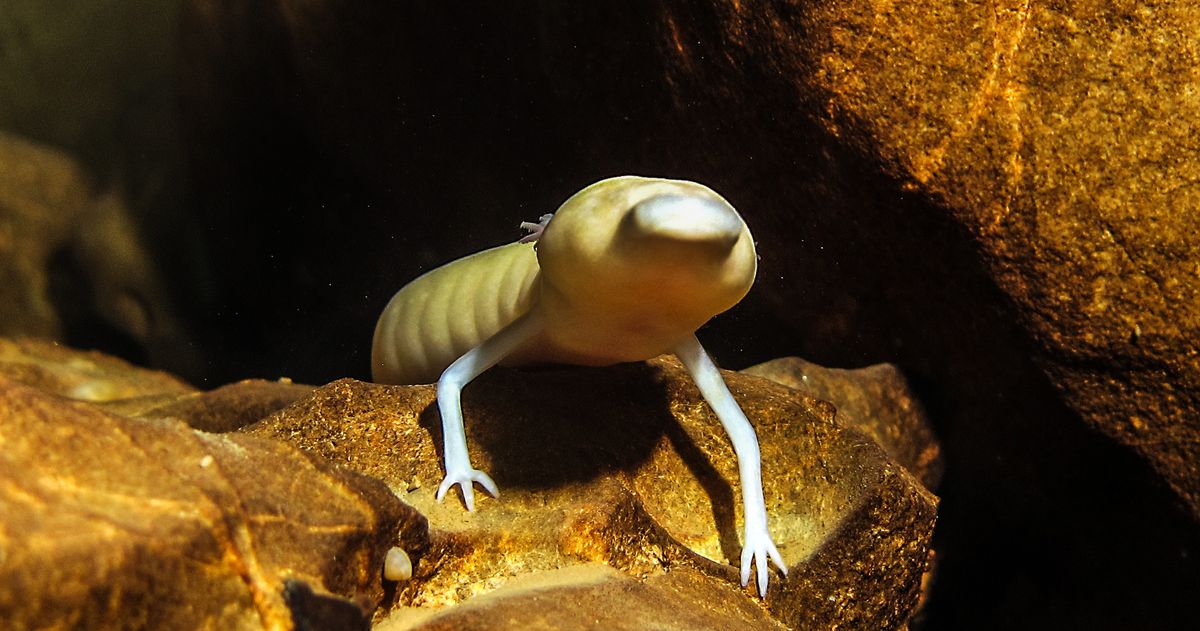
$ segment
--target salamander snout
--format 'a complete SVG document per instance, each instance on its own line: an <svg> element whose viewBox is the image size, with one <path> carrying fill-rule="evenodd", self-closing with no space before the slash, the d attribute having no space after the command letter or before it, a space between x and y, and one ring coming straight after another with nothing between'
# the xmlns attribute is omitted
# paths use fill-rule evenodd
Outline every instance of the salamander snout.
<svg viewBox="0 0 1200 631"><path fill-rule="evenodd" d="M666 193L650 197L635 204L625 218L626 228L630 236L658 238L697 243L708 243L730 248L735 244L744 227L743 220L729 204L720 199L704 196Z"/></svg>

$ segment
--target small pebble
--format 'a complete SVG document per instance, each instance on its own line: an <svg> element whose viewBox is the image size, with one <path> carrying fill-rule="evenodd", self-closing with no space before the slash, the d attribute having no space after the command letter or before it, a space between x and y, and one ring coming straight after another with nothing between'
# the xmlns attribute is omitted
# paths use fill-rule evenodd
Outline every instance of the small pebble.
<svg viewBox="0 0 1200 631"><path fill-rule="evenodd" d="M393 547L386 553L383 573L385 579L392 581L403 581L412 578L412 564L410 559L406 552L400 547Z"/></svg>
<svg viewBox="0 0 1200 631"><path fill-rule="evenodd" d="M215 459L210 455L206 455L201 458L199 463L202 468L206 468L212 465Z"/></svg>

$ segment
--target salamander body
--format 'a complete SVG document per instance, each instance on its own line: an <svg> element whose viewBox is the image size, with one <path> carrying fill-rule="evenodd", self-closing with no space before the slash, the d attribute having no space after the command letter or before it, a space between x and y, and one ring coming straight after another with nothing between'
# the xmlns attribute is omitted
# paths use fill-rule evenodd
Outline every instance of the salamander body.
<svg viewBox="0 0 1200 631"><path fill-rule="evenodd" d="M486 250L457 260L426 273L402 288L390 301L377 325L373 345L372 360L374 381L382 383L407 384L433 383L452 362L509 324L531 308L539 270L533 243L511 243Z"/></svg>
<svg viewBox="0 0 1200 631"><path fill-rule="evenodd" d="M783 572L787 569L768 532L756 434L693 333L709 319L735 305L748 291L756 275L757 258L749 229L730 204L706 186L686 181L625 176L599 181L571 197L552 215L533 227L536 238L489 249L427 272L400 290L387 305L375 329L372 354L373 378L381 383L438 383L438 403L442 418L447 474L438 491L439 502L454 485L460 485L468 510L474 510L473 483L477 482L495 496L499 489L486 473L471 468L463 429L460 396L462 387L493 364L567 363L598 366L646 359L673 352L687 368L732 440L738 458L745 517L742 583L748 583L751 564L757 565L759 594L766 595L768 555Z"/></svg>

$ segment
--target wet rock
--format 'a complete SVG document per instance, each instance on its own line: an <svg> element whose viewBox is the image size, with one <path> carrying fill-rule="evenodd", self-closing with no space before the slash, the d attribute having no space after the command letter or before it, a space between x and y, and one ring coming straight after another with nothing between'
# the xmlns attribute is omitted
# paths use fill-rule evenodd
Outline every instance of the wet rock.
<svg viewBox="0 0 1200 631"><path fill-rule="evenodd" d="M912 392L905 378L894 365L880 364L853 370L826 368L797 357L787 357L773 360L744 369L743 373L763 377L797 390L817 399L830 402L836 407L836 420L869 436L893 459L904 466L930 489L936 489L943 470L940 447L922 405Z"/></svg>
<svg viewBox="0 0 1200 631"><path fill-rule="evenodd" d="M604 369L557 369L534 372L494 369L466 388L463 402L473 463L493 476L502 491L499 499L477 496L478 511L467 514L456 494L440 505L432 499L441 478L439 425L432 386L382 386L347 380L333 382L245 431L285 439L336 464L378 477L431 520L430 549L409 582L398 588L393 605L421 609L476 601L519 576L598 561L646 582L636 592L654 591L653 581L683 570L693 572L689 590L739 590L750 603L752 587L742 590L731 562L739 557L740 520L735 458L720 426L681 367L671 359ZM866 628L899 628L916 605L936 509L936 499L867 437L834 423L831 409L768 380L726 372L728 383L757 429L763 451L765 492L776 542L792 566L787 579L776 573L765 604L774 619L790 627L815 628L844 625Z"/></svg>
<svg viewBox="0 0 1200 631"><path fill-rule="evenodd" d="M1200 422L1195 402L1200 396L1200 224L1199 155L1195 149L1200 96L1190 88L1200 48L1191 34L1200 22L1200 10L1156 4L1075 7L1008 3L940 11L926 5L830 4L813 13L818 35L810 58L821 60L813 78L837 113L828 123L860 137L912 188L941 201L949 215L973 236L996 283L1015 304L1022 325L1037 345L1038 360L1068 403L1089 423L1144 457L1200 518ZM851 40L844 35L869 26L872 35ZM760 23L744 14L745 24L757 31Z"/></svg>
<svg viewBox="0 0 1200 631"><path fill-rule="evenodd" d="M246 380L201 392L168 372L140 368L116 357L95 351L79 351L52 341L30 338L0 339L0 374L42 391L98 404L106 411L129 417L183 422L196 429L216 433L231 431L256 422L310 392L312 387L288 381Z"/></svg>
<svg viewBox="0 0 1200 631"><path fill-rule="evenodd" d="M169 373L137 367L123 360L100 352L76 350L52 341L28 338L6 339L0 337L0 374L31 387L60 396L95 402L151 398L155 401L196 394L196 389Z"/></svg>
<svg viewBox="0 0 1200 631"><path fill-rule="evenodd" d="M11 628L78 626L90 628L223 629L292 628L296 620L340 620L348 626L365 617L384 596L381 573L385 552L400 540L419 557L425 537L425 521L376 481L331 466L279 442L251 436L206 434L179 423L132 419L109 414L88 403L51 395L0 377L0 536L0 618Z"/></svg>
<svg viewBox="0 0 1200 631"><path fill-rule="evenodd" d="M494 591L440 612L409 608L399 608L375 627L379 631L492 630L521 630L594 629L629 630L657 629L665 631L711 629L745 630L782 630L787 628L727 585L710 581L696 571L683 568L640 582L605 565L585 564L562 569L538 572L513 580Z"/></svg>
<svg viewBox="0 0 1200 631"><path fill-rule="evenodd" d="M177 420L202 431L217 433L233 431L252 424L287 406L312 391L313 387L286 381L245 380L208 391L176 396L145 397L115 401L104 406L107 410L124 415L148 419Z"/></svg>
<svg viewBox="0 0 1200 631"><path fill-rule="evenodd" d="M368 631L371 627L369 616L353 602L343 598L314 592L308 584L298 580L289 580L285 582L284 597L291 611L294 628L303 631L311 630Z"/></svg>

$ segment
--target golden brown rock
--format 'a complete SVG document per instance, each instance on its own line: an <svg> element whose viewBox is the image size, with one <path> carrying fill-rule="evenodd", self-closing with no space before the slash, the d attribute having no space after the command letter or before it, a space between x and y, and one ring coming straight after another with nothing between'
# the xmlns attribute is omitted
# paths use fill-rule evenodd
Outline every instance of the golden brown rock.
<svg viewBox="0 0 1200 631"><path fill-rule="evenodd" d="M671 359L604 369L555 369L530 373L499 369L487 373L463 392L468 435L474 465L490 473L502 489L499 499L481 498L477 513L467 513L456 496L439 505L432 499L442 473L433 386L382 386L347 380L334 382L246 430L252 433L286 439L337 464L381 478L431 520L430 550L395 598L398 605L425 608L471 601L524 574L598 561L641 579L692 568L689 590L740 589L731 560L739 555L735 460L722 429L681 367ZM917 601L937 500L866 437L833 423L831 410L768 380L726 372L728 383L757 429L762 447L766 498L777 543L792 567L790 577L775 576L766 603L773 618L791 627L855 626L894 629L904 625Z"/></svg>
<svg viewBox="0 0 1200 631"><path fill-rule="evenodd" d="M930 423L920 402L911 391L905 378L894 365L880 364L852 370L826 368L797 357L784 357L743 369L743 373L763 377L797 390L815 398L833 403L837 410L836 419L842 424L870 436L893 459L904 466L930 489L936 489L943 470L940 448Z"/></svg>
<svg viewBox="0 0 1200 631"><path fill-rule="evenodd" d="M10 339L0 338L0 374L42 391L66 397L88 401L101 402L142 397L176 397L196 393L195 389L171 374L137 367L116 357L93 351L79 351L48 340L25 338Z"/></svg>
<svg viewBox="0 0 1200 631"><path fill-rule="evenodd" d="M0 339L0 374L40 390L66 397L99 403L107 411L125 416L150 419L183 421L195 429L218 433L234 430L259 420L308 393L313 387L286 381L247 380L201 392L169 373L136 367L120 359L100 352L75 350L52 341L28 338Z"/></svg>
<svg viewBox="0 0 1200 631"><path fill-rule="evenodd" d="M1200 10L1190 4L1154 3L1059 6L1004 1L996 6L938 6L925 4L830 3L813 12L814 86L826 91L834 117L828 123L868 141L871 149L915 189L941 201L950 215L975 237L994 280L1016 305L1022 324L1037 344L1042 365L1071 406L1089 423L1142 455L1200 517L1200 287L1200 188L1200 156L1193 141L1200 133L1200 95L1194 88L1200 45L1193 35L1200 26ZM764 23L743 12L743 27L768 37Z"/></svg>
<svg viewBox="0 0 1200 631"><path fill-rule="evenodd" d="M331 616L350 629L384 597L381 572L384 553L399 541L419 556L425 542L425 521L376 481L338 469L276 441L244 435L217 435L197 432L180 423L156 422L113 416L92 405L43 393L0 376L0 585L0 616L6 628L82 627L92 629L292 628L304 621Z"/></svg>
<svg viewBox="0 0 1200 631"><path fill-rule="evenodd" d="M312 391L312 386L297 384L286 381L245 380L208 391L173 396L144 397L111 402L103 407L107 410L124 415L157 420L179 420L196 429L216 433L229 432L251 424L288 405Z"/></svg>
<svg viewBox="0 0 1200 631"><path fill-rule="evenodd" d="M538 572L515 579L494 591L440 612L409 608L397 609L391 616L375 626L378 631L506 630L553 631L563 629L594 629L640 631L647 629L674 631L717 629L735 631L782 630L786 628L728 585L709 581L696 571L683 568L640 582L605 565L587 564L556 570Z"/></svg>

